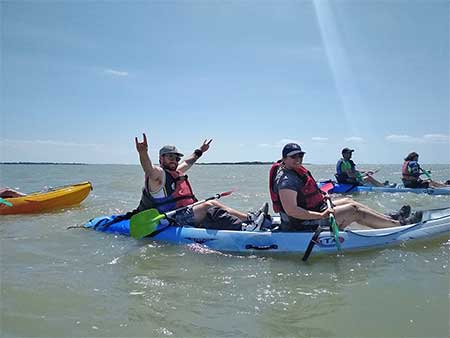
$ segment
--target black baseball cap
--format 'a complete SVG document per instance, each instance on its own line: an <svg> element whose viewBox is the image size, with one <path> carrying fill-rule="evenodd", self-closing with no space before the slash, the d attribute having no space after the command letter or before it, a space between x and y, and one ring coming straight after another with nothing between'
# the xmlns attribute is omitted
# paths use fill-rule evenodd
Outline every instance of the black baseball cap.
<svg viewBox="0 0 450 338"><path fill-rule="evenodd" d="M289 156L292 156L296 154L303 154L305 153L298 144L294 143L289 143L285 145L282 151L282 157L285 158Z"/></svg>
<svg viewBox="0 0 450 338"><path fill-rule="evenodd" d="M343 154L345 153L349 153L354 152L354 149L352 149L345 147L347 148L342 149L341 153Z"/></svg>

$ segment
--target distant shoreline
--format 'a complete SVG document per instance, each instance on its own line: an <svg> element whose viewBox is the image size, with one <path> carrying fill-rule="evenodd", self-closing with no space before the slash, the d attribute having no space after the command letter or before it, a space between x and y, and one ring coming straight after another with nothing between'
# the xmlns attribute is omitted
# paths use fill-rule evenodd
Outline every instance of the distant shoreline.
<svg viewBox="0 0 450 338"><path fill-rule="evenodd" d="M87 163L83 163L71 162L73 163L67 162L0 162L0 164L11 165L25 165L23 164L30 165L88 165Z"/></svg>

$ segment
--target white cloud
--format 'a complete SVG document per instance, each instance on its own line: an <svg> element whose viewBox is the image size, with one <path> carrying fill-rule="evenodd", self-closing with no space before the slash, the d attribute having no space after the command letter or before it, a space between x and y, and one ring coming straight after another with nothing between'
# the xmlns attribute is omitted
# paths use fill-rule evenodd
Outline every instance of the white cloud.
<svg viewBox="0 0 450 338"><path fill-rule="evenodd" d="M107 74L120 77L125 77L129 75L129 73L125 71L121 71L112 69L106 69L104 72Z"/></svg>
<svg viewBox="0 0 450 338"><path fill-rule="evenodd" d="M442 134L428 134L424 135L421 137L415 137L407 135L398 135L394 134L386 137L387 142L400 143L410 143L414 144L435 143L448 143L450 139L448 135Z"/></svg>
<svg viewBox="0 0 450 338"><path fill-rule="evenodd" d="M259 147L272 148L281 148L288 143L296 143L301 145L303 143L299 141L292 139L281 139L275 142L276 143L270 144L266 143L258 144Z"/></svg>
<svg viewBox="0 0 450 338"><path fill-rule="evenodd" d="M345 138L345 141L348 142L360 143L364 143L366 141L363 138L355 136L353 136L351 137Z"/></svg>
<svg viewBox="0 0 450 338"><path fill-rule="evenodd" d="M448 143L450 140L449 135L441 134L427 134L423 136L423 139L428 143Z"/></svg>
<svg viewBox="0 0 450 338"><path fill-rule="evenodd" d="M325 137L312 137L312 141L319 142L327 142L329 139Z"/></svg>
<svg viewBox="0 0 450 338"><path fill-rule="evenodd" d="M4 144L6 146L14 146L37 145L55 146L62 147L84 147L95 148L99 149L105 146L102 144L98 144L80 143L60 141L50 140L21 140L1 139L0 144Z"/></svg>
<svg viewBox="0 0 450 338"><path fill-rule="evenodd" d="M421 139L412 137L408 135L398 135L394 134L386 137L386 140L390 142L399 143L421 143Z"/></svg>

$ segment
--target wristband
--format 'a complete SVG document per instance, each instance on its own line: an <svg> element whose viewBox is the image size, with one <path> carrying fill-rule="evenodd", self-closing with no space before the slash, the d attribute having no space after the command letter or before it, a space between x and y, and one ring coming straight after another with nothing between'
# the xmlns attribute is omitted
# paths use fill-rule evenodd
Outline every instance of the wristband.
<svg viewBox="0 0 450 338"><path fill-rule="evenodd" d="M194 154L198 157L196 158L200 158L202 156L203 152L199 149L195 149L194 152Z"/></svg>

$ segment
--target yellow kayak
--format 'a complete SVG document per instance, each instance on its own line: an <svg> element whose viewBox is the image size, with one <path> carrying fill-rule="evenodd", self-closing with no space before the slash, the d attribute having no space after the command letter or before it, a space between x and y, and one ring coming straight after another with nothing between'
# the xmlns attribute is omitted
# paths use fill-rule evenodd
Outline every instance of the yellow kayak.
<svg viewBox="0 0 450 338"><path fill-rule="evenodd" d="M5 201L12 203L12 207L8 206L4 204L0 204L0 215L14 214L37 213L48 211L54 209L65 207L78 204L85 199L93 188L91 182L81 182L81 183L59 187L57 187L45 192L38 192L29 194L22 197L8 198L4 198Z"/></svg>

